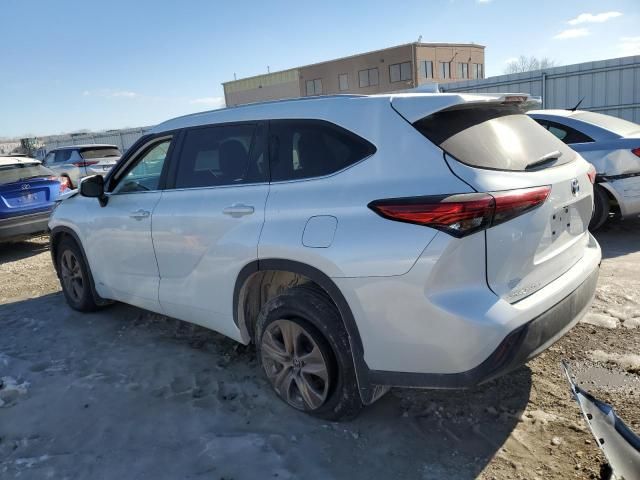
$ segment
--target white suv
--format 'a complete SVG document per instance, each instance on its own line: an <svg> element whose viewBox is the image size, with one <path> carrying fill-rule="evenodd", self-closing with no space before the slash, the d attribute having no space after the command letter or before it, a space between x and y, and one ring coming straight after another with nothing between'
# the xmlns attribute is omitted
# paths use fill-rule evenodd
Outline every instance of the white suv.
<svg viewBox="0 0 640 480"><path fill-rule="evenodd" d="M396 94L373 96L329 96L242 106L176 118L156 127L129 150L107 177L89 177L81 183L81 194L64 201L51 216L52 256L69 305L84 312L117 300L211 328L245 344L255 343L263 370L280 398L296 408L330 420L352 416L393 386L464 388L484 382L516 367L544 350L572 327L589 306L597 282L600 248L587 229L592 210L593 170L578 154L521 112L521 97L448 94Z"/></svg>

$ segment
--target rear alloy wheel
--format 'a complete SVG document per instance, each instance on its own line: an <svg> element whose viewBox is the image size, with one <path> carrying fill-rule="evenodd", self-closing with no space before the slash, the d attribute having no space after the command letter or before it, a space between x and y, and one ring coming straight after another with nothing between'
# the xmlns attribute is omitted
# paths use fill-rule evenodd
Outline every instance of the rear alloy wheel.
<svg viewBox="0 0 640 480"><path fill-rule="evenodd" d="M261 344L261 358L267 377L281 398L296 409L304 411L317 409L325 403L329 393L329 365L321 348L311 334L298 322L286 319L278 319L268 325L262 337Z"/></svg>
<svg viewBox="0 0 640 480"><path fill-rule="evenodd" d="M357 382L351 345L340 314L336 306L326 292L314 285L304 284L289 289L274 297L262 306L255 325L255 340L259 362L269 382L279 397L293 408L326 420L342 420L355 417L363 407Z"/></svg>
<svg viewBox="0 0 640 480"><path fill-rule="evenodd" d="M591 220L589 226L589 230L594 231L600 228L608 220L610 211L610 204L608 196L603 187L594 184L594 207Z"/></svg>

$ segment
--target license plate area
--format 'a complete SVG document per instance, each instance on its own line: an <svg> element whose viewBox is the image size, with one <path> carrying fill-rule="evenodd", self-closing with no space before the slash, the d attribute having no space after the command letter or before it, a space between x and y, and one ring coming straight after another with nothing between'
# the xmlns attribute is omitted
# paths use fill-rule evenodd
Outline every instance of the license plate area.
<svg viewBox="0 0 640 480"><path fill-rule="evenodd" d="M580 235L587 230L589 221L591 216L591 197L585 197L576 202L556 208L549 221L551 233L552 242L565 236L570 236L572 237Z"/></svg>

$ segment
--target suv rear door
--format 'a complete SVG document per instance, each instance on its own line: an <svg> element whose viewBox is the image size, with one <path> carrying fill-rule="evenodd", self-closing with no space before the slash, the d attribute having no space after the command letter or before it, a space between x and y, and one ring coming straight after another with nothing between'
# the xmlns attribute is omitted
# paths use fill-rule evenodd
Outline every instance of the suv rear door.
<svg viewBox="0 0 640 480"><path fill-rule="evenodd" d="M540 206L512 219L485 230L486 242L487 281L490 288L498 295L511 302L519 300L535 292L563 274L581 259L589 239L588 226L592 210L592 186L587 175L589 166L576 153L522 112L516 103L482 101L477 103L460 103L428 115L413 122L414 127L444 151L445 159L454 173L479 192L489 192L496 198L508 191L548 186L550 190L548 197Z"/></svg>
<svg viewBox="0 0 640 480"><path fill-rule="evenodd" d="M167 188L153 214L153 241L161 279L159 293L160 302L166 314L204 326L241 341L240 333L233 320L233 295L235 280L243 267L257 258L258 241L264 221L265 204L269 190L268 160L266 154L266 124L251 122L189 128L183 131L168 180Z"/></svg>

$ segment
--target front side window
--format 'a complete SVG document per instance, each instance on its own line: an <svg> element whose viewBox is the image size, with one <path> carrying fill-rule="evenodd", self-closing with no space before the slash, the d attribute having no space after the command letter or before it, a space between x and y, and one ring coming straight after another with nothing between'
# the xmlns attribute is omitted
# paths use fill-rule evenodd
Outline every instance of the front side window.
<svg viewBox="0 0 640 480"><path fill-rule="evenodd" d="M193 188L243 184L263 182L268 180L267 163L264 144L266 134L263 127L258 128L256 124L242 124L238 125L222 125L202 127L186 130L178 163L178 169L174 188Z"/></svg>
<svg viewBox="0 0 640 480"><path fill-rule="evenodd" d="M161 175L171 142L170 138L145 147L139 156L120 178L113 191L115 193L126 193L150 191L158 190L160 182Z"/></svg>
<svg viewBox="0 0 640 480"><path fill-rule="evenodd" d="M350 132L328 122L312 120L279 120L271 122L270 133L270 164L272 181L280 181L310 178L322 176L337 172L359 161L375 152L375 148L372 144Z"/></svg>

